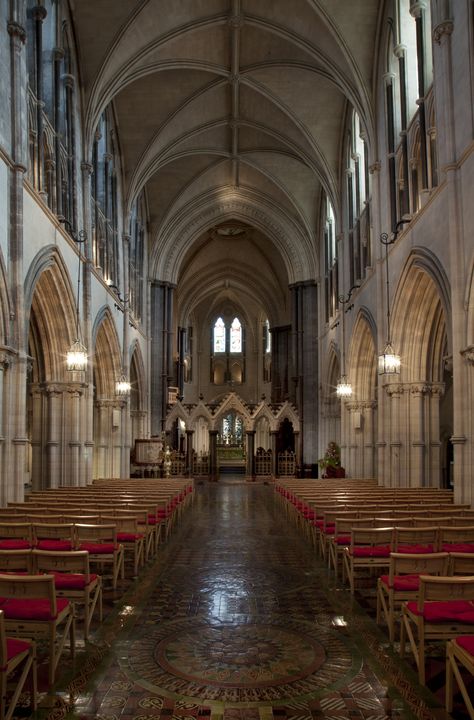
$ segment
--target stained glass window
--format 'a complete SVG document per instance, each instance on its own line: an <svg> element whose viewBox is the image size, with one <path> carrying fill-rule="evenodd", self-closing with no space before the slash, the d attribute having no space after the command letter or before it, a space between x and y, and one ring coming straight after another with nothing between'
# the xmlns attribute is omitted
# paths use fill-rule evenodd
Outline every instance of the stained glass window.
<svg viewBox="0 0 474 720"><path fill-rule="evenodd" d="M230 337L230 353L242 353L242 329L241 324L237 317L233 321L231 326Z"/></svg>
<svg viewBox="0 0 474 720"><path fill-rule="evenodd" d="M220 316L216 322L214 326L214 352L216 353L225 352L226 336L226 330L225 325L223 320Z"/></svg>

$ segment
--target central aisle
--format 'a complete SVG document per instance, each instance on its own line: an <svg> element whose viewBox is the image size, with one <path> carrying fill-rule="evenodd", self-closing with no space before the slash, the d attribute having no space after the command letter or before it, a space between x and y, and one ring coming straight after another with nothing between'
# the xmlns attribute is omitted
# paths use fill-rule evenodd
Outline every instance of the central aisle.
<svg viewBox="0 0 474 720"><path fill-rule="evenodd" d="M439 706L433 713L426 704L434 702L428 692L423 702L411 686L396 658L387 654L385 637L345 590L337 587L300 533L282 514L271 486L228 483L197 487L195 502L154 565L147 567L117 612L113 613L97 636L101 669L76 699L74 717L110 720L147 720L160 717L193 718L200 716L263 719L350 718L428 718L445 716Z"/></svg>

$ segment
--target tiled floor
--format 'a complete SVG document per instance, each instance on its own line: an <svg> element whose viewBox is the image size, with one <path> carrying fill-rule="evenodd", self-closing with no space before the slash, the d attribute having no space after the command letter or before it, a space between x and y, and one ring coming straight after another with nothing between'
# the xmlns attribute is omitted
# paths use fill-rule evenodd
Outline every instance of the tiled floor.
<svg viewBox="0 0 474 720"><path fill-rule="evenodd" d="M382 720L386 718L446 718L439 686L445 665L432 663L430 683L439 696L417 686L413 669L390 651L384 631L377 628L369 613L340 586L317 559L300 532L281 515L270 486L233 482L227 477L221 484L197 486L195 502L154 564L149 565L123 596L110 605L105 622L93 632L90 645L80 651L73 667L66 658L56 693L42 696L39 716L50 720L73 719L132 720L209 718L213 720L304 720L313 718ZM464 718L460 704L453 717Z"/></svg>

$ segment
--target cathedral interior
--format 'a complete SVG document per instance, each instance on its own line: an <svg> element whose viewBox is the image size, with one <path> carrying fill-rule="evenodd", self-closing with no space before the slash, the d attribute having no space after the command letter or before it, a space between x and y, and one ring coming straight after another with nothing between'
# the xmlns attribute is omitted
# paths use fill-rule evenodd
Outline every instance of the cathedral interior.
<svg viewBox="0 0 474 720"><path fill-rule="evenodd" d="M326 518L317 514L328 492L342 513L362 513L372 497L384 503L377 514L397 532L396 511L418 520L415 503L437 529L429 550L450 555L442 524L465 526L463 571L436 571L474 579L474 359L474 6L469 0L65 0L0 0L0 557L0 612L9 587L1 572L25 570L12 554L13 525L18 526L13 551L28 550L27 573L40 561L38 540L51 541L53 530L40 537L34 523L71 525L71 538L63 549L84 548L78 527L96 522L115 527L112 582L103 557L95 558L103 575L103 621L93 609L77 620L76 658L57 657L56 677L41 651L38 656L38 717L119 720L210 717L214 720L307 720L321 718L474 718L474 642L463 651L446 642L429 657L424 678L417 653L403 655L403 637L381 621L376 564L355 581L351 544L324 539ZM106 481L138 524L118 550L113 502L101 507L98 491ZM32 712L27 680L12 717ZM449 667L455 667L454 706L445 687ZM403 605L401 628L415 622ZM474 636L467 619L458 635ZM7 634L15 628L4 607Z"/></svg>

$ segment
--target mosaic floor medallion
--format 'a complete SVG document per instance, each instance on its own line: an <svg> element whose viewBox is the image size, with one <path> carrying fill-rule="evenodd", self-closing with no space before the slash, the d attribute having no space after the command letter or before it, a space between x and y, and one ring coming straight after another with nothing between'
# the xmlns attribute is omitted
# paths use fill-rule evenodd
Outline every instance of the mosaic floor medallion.
<svg viewBox="0 0 474 720"><path fill-rule="evenodd" d="M244 702L281 701L314 694L328 689L342 679L350 679L356 670L354 659L337 630L325 628L319 625L289 618L272 618L264 622L250 620L245 624L212 624L194 619L159 624L153 629L149 625L141 638L134 640L129 650L126 668L136 682L151 690L175 694L203 701Z"/></svg>

